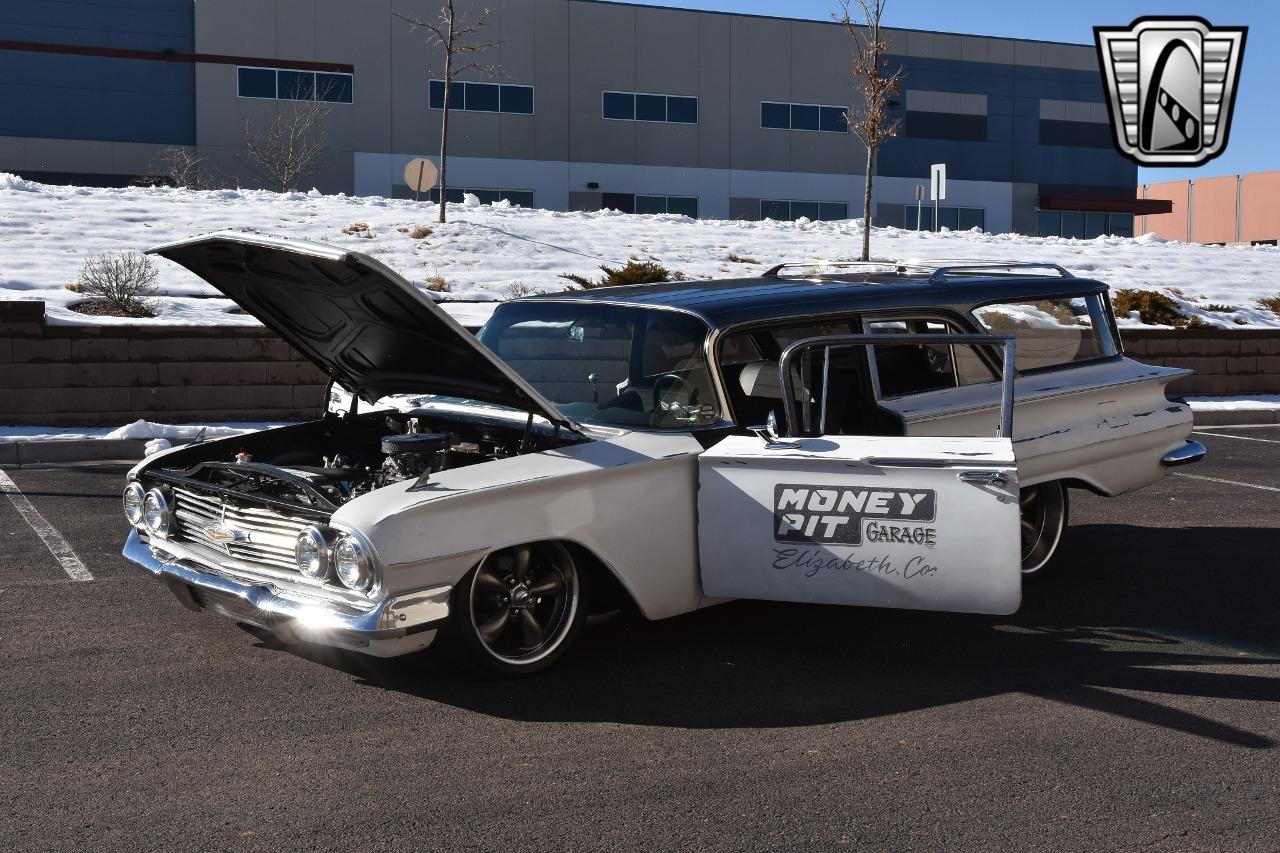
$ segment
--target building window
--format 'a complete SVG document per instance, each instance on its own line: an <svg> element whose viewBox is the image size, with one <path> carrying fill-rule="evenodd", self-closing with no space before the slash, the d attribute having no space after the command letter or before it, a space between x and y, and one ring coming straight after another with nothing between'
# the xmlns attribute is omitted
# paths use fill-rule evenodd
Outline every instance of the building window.
<svg viewBox="0 0 1280 853"><path fill-rule="evenodd" d="M798 201L792 200L760 200L760 219L770 219L780 221L790 221L806 218L812 221L834 221L848 219L848 205L844 202Z"/></svg>
<svg viewBox="0 0 1280 853"><path fill-rule="evenodd" d="M319 100L334 103L353 103L353 75L348 73L330 73L283 69L273 69L250 67L237 67L237 92L239 97L250 98L292 100Z"/></svg>
<svg viewBox="0 0 1280 853"><path fill-rule="evenodd" d="M902 205L880 204L877 211L876 225L902 227L908 230L934 231L934 210L931 204L924 204L918 208L914 203ZM970 230L975 227L985 231L985 208L979 208L940 206L938 210L938 223L940 227L956 230Z"/></svg>
<svg viewBox="0 0 1280 853"><path fill-rule="evenodd" d="M907 137L951 140L956 141L975 141L984 142L988 140L987 115L917 111L906 112L905 133Z"/></svg>
<svg viewBox="0 0 1280 853"><path fill-rule="evenodd" d="M520 114L534 114L534 86L454 81L450 88L450 110ZM443 109L445 88L443 80L429 80L429 108L435 110Z"/></svg>
<svg viewBox="0 0 1280 853"><path fill-rule="evenodd" d="M761 127L775 129L843 133L849 132L845 116L846 107L805 104L797 104L773 102L761 102Z"/></svg>
<svg viewBox="0 0 1280 853"><path fill-rule="evenodd" d="M1112 148L1114 144L1110 125L1105 123L1065 121L1041 119L1039 123L1039 143L1043 145L1096 148Z"/></svg>
<svg viewBox="0 0 1280 853"><path fill-rule="evenodd" d="M1038 237L1067 237L1079 239L1091 239L1105 235L1110 236L1133 237L1133 214L1121 213L1041 210L1037 212Z"/></svg>
<svg viewBox="0 0 1280 853"><path fill-rule="evenodd" d="M641 195L622 193L603 193L601 203L601 209L611 209L630 214L677 214L693 218L698 217L698 199L693 197Z"/></svg>
<svg viewBox="0 0 1280 853"><path fill-rule="evenodd" d="M616 120L693 124L698 123L698 101L697 97L608 91L603 91L602 96L602 118Z"/></svg>
<svg viewBox="0 0 1280 853"><path fill-rule="evenodd" d="M464 195L468 194L475 195L482 204L491 204L501 201L507 201L514 207L532 208L534 196L532 191L522 190L492 189L456 188L450 187L446 192L446 200L452 204L461 204L464 200ZM428 197L431 202L439 203L439 187L434 187L428 192Z"/></svg>

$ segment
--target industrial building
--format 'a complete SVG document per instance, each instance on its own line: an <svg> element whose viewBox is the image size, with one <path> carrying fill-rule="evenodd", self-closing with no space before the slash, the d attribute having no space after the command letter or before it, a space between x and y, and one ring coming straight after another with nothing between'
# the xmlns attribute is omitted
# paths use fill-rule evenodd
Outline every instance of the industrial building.
<svg viewBox="0 0 1280 853"><path fill-rule="evenodd" d="M1168 213L1140 216L1138 222L1141 233L1152 232L1166 239L1210 244L1233 245L1276 245L1280 239L1280 170L1256 173L1147 184L1138 188L1138 198L1149 201L1162 200L1172 207Z"/></svg>
<svg viewBox="0 0 1280 853"><path fill-rule="evenodd" d="M850 39L836 23L583 0L470 0L460 4L471 18L485 5L495 9L481 38L498 42L482 56L497 73L470 73L455 95L451 115L450 186L492 199L559 210L611 208L715 218L838 219L860 215L866 152L844 123L843 111L858 95L849 70ZM440 57L392 11L426 18L440 9L432 0L160 0L30 0L0 6L0 169L40 180L119 185L146 173L158 149L188 146L224 175L248 179L239 152L245 120L261 123L297 98L327 101L330 156L304 189L403 197L402 168L411 157L437 154L441 113ZM1135 214L1168 210L1168 203L1135 198L1136 167L1113 148L1094 46L921 31L890 30L891 62L906 68L904 90L891 106L903 129L878 156L873 210L876 224L915 228L916 187L928 184L929 164L946 162L950 181L938 224L998 232L1130 235ZM932 212L926 203L921 225L932 228Z"/></svg>

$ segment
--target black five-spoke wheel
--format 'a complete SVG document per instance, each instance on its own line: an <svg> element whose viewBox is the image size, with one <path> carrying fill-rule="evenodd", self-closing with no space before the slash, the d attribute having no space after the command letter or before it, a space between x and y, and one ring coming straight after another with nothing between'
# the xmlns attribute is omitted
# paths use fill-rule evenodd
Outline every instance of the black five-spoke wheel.
<svg viewBox="0 0 1280 853"><path fill-rule="evenodd" d="M1050 562L1056 551L1068 519L1068 499L1066 490L1058 480L1022 488L1020 499L1022 572L1024 577L1039 575Z"/></svg>
<svg viewBox="0 0 1280 853"><path fill-rule="evenodd" d="M558 542L542 542L511 547L490 555L461 583L455 596L454 627L475 664L505 674L531 673L547 667L564 652L576 636L585 616L585 583L569 550Z"/></svg>

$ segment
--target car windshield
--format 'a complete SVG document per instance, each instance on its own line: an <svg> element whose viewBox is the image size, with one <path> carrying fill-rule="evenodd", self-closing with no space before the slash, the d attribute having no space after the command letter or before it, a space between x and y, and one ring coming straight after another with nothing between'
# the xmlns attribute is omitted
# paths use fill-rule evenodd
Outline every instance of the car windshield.
<svg viewBox="0 0 1280 853"><path fill-rule="evenodd" d="M528 301L500 305L477 337L571 419L627 427L688 429L720 422L720 410L703 352L709 328L696 317L676 311L580 302Z"/></svg>

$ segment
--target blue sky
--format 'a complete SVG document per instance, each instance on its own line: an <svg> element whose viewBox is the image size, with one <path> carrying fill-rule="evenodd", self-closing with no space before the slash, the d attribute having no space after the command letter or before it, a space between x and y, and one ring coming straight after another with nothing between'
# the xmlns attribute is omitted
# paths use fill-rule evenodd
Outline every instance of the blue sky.
<svg viewBox="0 0 1280 853"><path fill-rule="evenodd" d="M1140 169L1139 181L1149 182L1280 169L1280 2L1273 0L1198 2L1167 0L1158 3L1119 0L888 0L885 24L898 27L1093 44L1093 25L1126 25L1141 15L1198 15L1217 25L1242 25L1250 27L1228 149L1201 169ZM832 0L628 0L654 5L827 20L837 4Z"/></svg>

